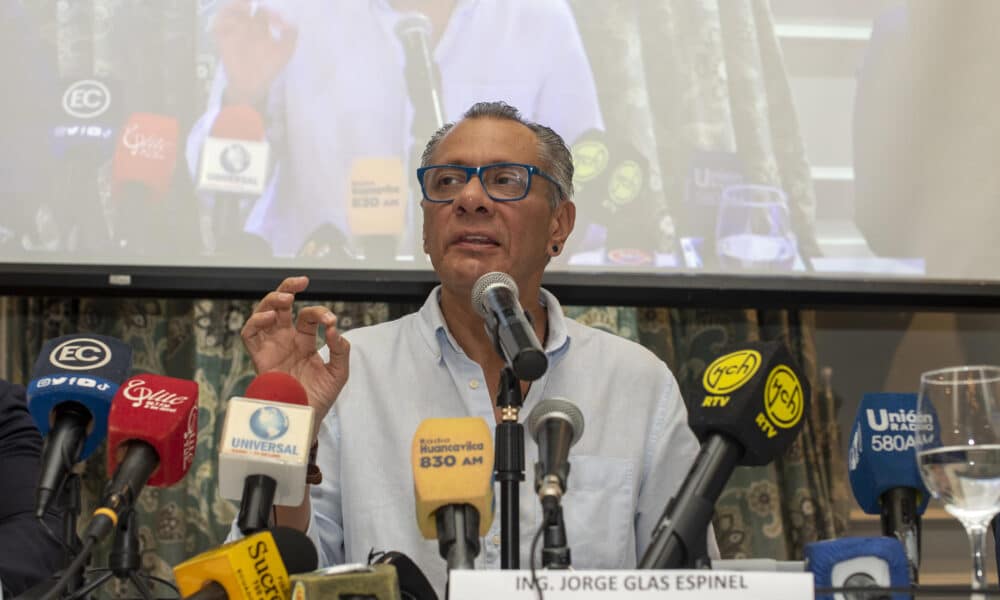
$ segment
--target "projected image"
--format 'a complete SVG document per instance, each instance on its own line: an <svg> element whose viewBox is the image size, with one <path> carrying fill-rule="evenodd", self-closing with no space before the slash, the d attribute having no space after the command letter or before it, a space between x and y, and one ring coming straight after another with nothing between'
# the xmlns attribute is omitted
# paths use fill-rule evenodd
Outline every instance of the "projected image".
<svg viewBox="0 0 1000 600"><path fill-rule="evenodd" d="M0 100L6 135L0 182L0 262L402 270L429 270L421 239L421 190L415 175L427 139L478 100L503 100L519 108L527 119L551 126L568 142L574 154L577 222L565 251L549 266L551 271L673 273L969 280L1000 280L999 253L988 231L1000 186L996 176L997 78L988 65L996 43L984 26L1000 9L983 0L951 12L932 2L723 2L535 0L214 1L159 3L95 0L4 3L0 9L2 59L12 93Z"/></svg>

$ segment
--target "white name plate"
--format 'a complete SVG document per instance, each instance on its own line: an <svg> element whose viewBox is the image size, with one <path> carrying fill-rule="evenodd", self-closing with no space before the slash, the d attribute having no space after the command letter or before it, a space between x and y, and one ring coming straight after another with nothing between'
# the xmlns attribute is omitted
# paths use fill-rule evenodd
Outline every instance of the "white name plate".
<svg viewBox="0 0 1000 600"><path fill-rule="evenodd" d="M552 571L537 570L538 585L546 599L603 600L615 599L682 598L705 600L738 600L815 599L812 573L793 573L693 570L630 570ZM470 570L455 570L450 572L450 600L537 600L537 593L529 570L480 571Z"/></svg>

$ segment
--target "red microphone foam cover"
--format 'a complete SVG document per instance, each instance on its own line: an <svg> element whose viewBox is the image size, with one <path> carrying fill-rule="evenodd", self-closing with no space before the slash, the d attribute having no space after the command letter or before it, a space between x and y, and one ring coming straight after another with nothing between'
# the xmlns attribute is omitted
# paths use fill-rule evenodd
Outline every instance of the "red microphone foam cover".
<svg viewBox="0 0 1000 600"><path fill-rule="evenodd" d="M213 137L253 141L263 141L266 136L265 124L262 117L258 111L249 105L232 105L222 108L213 124L210 134Z"/></svg>
<svg viewBox="0 0 1000 600"><path fill-rule="evenodd" d="M113 474L124 454L118 450L122 445L132 440L139 440L150 444L156 451L159 457L159 465L148 481L148 485L166 487L174 484L184 477L194 460L198 425L198 385L193 381L149 374L130 377L120 387L113 400L108 419L108 473Z"/></svg>
<svg viewBox="0 0 1000 600"><path fill-rule="evenodd" d="M147 113L134 113L129 118L118 141L112 165L112 178L113 192L122 182L135 182L146 185L162 195L167 191L176 166L178 133L179 128L177 119L163 115Z"/></svg>
<svg viewBox="0 0 1000 600"><path fill-rule="evenodd" d="M285 372L272 371L259 374L247 387L245 394L247 398L308 406L308 399L306 391L296 378Z"/></svg>

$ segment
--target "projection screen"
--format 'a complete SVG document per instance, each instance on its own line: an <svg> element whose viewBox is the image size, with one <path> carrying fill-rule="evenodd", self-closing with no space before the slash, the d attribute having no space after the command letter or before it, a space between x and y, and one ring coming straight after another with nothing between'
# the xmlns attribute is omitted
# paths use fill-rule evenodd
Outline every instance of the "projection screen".
<svg viewBox="0 0 1000 600"><path fill-rule="evenodd" d="M4 134L0 162L0 268L50 265L217 268L228 274L254 269L430 273L421 245L421 191L415 175L426 140L441 124L454 121L475 101L502 100L563 136L574 153L577 218L573 236L548 271L559 274L713 275L801 282L840 281L988 284L1000 283L1000 245L993 240L1000 210L1000 73L994 63L1000 41L993 33L1000 7L990 0L882 2L707 0L570 1L566 0L290 0L252 1L9 0L0 5L5 92L0 105Z"/></svg>

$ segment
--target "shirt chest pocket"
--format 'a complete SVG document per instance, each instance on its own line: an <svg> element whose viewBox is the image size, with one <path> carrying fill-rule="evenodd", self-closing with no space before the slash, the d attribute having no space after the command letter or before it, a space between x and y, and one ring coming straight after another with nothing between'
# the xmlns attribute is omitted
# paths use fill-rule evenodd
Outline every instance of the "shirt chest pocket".
<svg viewBox="0 0 1000 600"><path fill-rule="evenodd" d="M567 540L570 547L573 567L579 569L616 568L635 564L634 501L635 493L635 476L632 463L625 459L596 456L580 456L570 455L571 464L568 482L568 490L562 501Z"/></svg>

